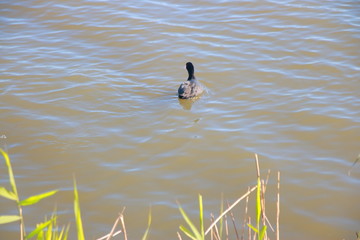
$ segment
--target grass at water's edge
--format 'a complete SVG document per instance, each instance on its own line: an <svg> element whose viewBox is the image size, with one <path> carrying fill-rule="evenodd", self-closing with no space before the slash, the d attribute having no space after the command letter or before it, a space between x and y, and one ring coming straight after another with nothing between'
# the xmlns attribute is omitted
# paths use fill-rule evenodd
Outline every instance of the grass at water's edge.
<svg viewBox="0 0 360 240"><path fill-rule="evenodd" d="M220 240L225 239L232 239L229 234L230 227L228 222L228 218L232 224L236 240L245 239L251 239L266 240L270 239L268 230L269 228L275 237L271 239L280 239L279 223L280 209L280 172L278 172L278 183L277 187L278 189L276 209L276 229L274 229L266 215L265 206L265 195L269 174L268 175L266 181L262 180L260 176L260 171L258 157L255 153L255 158L257 174L257 185L248 188L248 191L231 205L228 204L228 208L223 211L223 203L222 205L220 215L216 218L212 215L211 221L212 222L205 232L204 228L203 211L202 196L199 194L199 210L200 230L191 220L179 204L179 208L180 212L188 226L188 228L182 225L180 227L181 232L190 239L197 240L204 240L207 238ZM243 200L246 200L244 219L244 223L236 223L232 210ZM255 226L252 224L250 215L248 211L248 202L250 194L255 191L256 189L256 217ZM182 235L178 232L178 239L182 240ZM242 224L242 228L236 227Z"/></svg>
<svg viewBox="0 0 360 240"><path fill-rule="evenodd" d="M268 239L268 227L270 223L265 214L265 194L266 184L260 177L259 165L257 155L256 154L257 178L257 185L251 188L241 197L225 210L223 210L223 203L220 215L215 220L212 214L212 224L205 230L203 212L202 196L199 194L199 222L200 228L198 228L188 216L178 202L180 212L188 227L182 225L178 228L182 231L177 233L178 239L182 240L181 232L188 238L195 240L205 240L207 237L211 239L229 239L229 228L227 218L231 219L236 233L236 239L246 239L244 228L247 228L247 238L263 240ZM53 190L40 194L36 194L21 200L17 191L16 183L9 156L4 150L0 148L1 155L4 157L9 176L10 190L0 185L0 196L16 202L18 209L18 215L0 215L0 224L7 224L15 222L19 222L19 232L21 240L29 239L46 240L64 240L68 239L69 225L61 227L58 226L57 218L58 216L55 210L49 218L45 217L44 221L36 225L33 231L26 233L23 212L23 208L27 206L33 205L44 199L56 194L59 190ZM84 240L85 238L82 221L79 201L79 197L75 177L74 178L74 208L77 236L77 240ZM111 239L116 236L122 234L123 239L128 240L125 224L123 210L119 215L114 224L110 232L104 236L97 239L100 240ZM233 215L232 210L238 203L246 198L246 209L244 219L243 230L241 236L239 235L240 229L237 229ZM249 195L256 190L256 218L255 225L251 224L251 219L248 215L247 206ZM279 192L278 193L276 231L276 239L279 240L279 213L280 209ZM148 238L152 217L150 208L148 219L148 226L142 238L144 240ZM280 173L278 173L278 191L280 181ZM225 228L225 233L222 232Z"/></svg>

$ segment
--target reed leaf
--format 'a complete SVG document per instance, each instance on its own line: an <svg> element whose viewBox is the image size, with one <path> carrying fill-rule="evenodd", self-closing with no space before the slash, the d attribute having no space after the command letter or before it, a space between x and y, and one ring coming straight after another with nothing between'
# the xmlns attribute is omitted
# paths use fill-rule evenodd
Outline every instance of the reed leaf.
<svg viewBox="0 0 360 240"><path fill-rule="evenodd" d="M190 238L194 240L197 240L196 236L194 236L194 234L189 230L185 227L182 225L179 227L182 232Z"/></svg>
<svg viewBox="0 0 360 240"><path fill-rule="evenodd" d="M148 225L146 230L142 238L142 240L146 240L149 232L152 219L151 209L150 207L148 218Z"/></svg>
<svg viewBox="0 0 360 240"><path fill-rule="evenodd" d="M81 215L80 209L79 198L76 183L75 177L74 180L74 207L75 219L77 228L77 232L78 240L83 240L85 239L84 234Z"/></svg>
<svg viewBox="0 0 360 240"><path fill-rule="evenodd" d="M200 229L201 239L204 239L205 238L204 227L203 210L203 206L202 195L199 194L199 213Z"/></svg>
<svg viewBox="0 0 360 240"><path fill-rule="evenodd" d="M45 240L50 240L54 238L55 238L55 234L57 234L53 232L54 221L53 223L52 221L50 225L49 223L49 225L46 232ZM56 222L56 219L55 220Z"/></svg>
<svg viewBox="0 0 360 240"><path fill-rule="evenodd" d="M0 196L1 196L8 199L15 201L17 201L17 198L14 192L12 192L1 186L0 187Z"/></svg>
<svg viewBox="0 0 360 240"><path fill-rule="evenodd" d="M259 229L260 220L261 212L261 181L259 176L258 178L257 187L256 204L256 212L257 228Z"/></svg>
<svg viewBox="0 0 360 240"><path fill-rule="evenodd" d="M3 215L1 216L0 217L0 224L4 224L14 222L22 219L20 218L22 217L15 215Z"/></svg>
<svg viewBox="0 0 360 240"><path fill-rule="evenodd" d="M25 239L29 239L37 235L39 235L39 233L43 231L43 229L47 228L55 219L56 218L51 218L51 219L45 222L38 224L37 223L37 227L25 237Z"/></svg>
<svg viewBox="0 0 360 240"><path fill-rule="evenodd" d="M258 233L258 229L250 224L247 225L255 232Z"/></svg>
<svg viewBox="0 0 360 240"><path fill-rule="evenodd" d="M190 228L192 232L193 233L189 235L192 237L191 238L198 240L200 240L204 239L197 228L196 227L187 215L180 205L179 204L179 209L181 214L186 222ZM180 226L180 229L186 234L187 234L192 233L183 226ZM183 231L186 230L188 231Z"/></svg>
<svg viewBox="0 0 360 240"><path fill-rule="evenodd" d="M65 229L64 226L58 236L58 240L67 240L69 230L70 226L69 224Z"/></svg>
<svg viewBox="0 0 360 240"><path fill-rule="evenodd" d="M219 222L219 234L222 239L223 232L223 228L224 218L221 218ZM219 215L221 215L223 213L224 209L224 204L223 193L221 197L220 213Z"/></svg>
<svg viewBox="0 0 360 240"><path fill-rule="evenodd" d="M29 197L26 199L19 202L19 205L24 206L32 205L37 203L38 202L43 199L51 196L58 192L58 190L53 190L48 192L36 195Z"/></svg>
<svg viewBox="0 0 360 240"><path fill-rule="evenodd" d="M19 198L18 197L17 189L16 187L15 180L12 169L10 160L8 155L4 150L0 148L0 151L4 158L6 163L6 165L8 169L9 178L10 184L12 188L13 191L11 191L15 194L16 198L17 202Z"/></svg>
<svg viewBox="0 0 360 240"><path fill-rule="evenodd" d="M15 195L10 194L11 196L9 197L14 198L14 199L17 203L17 205L19 213L18 219L14 220L16 218L12 217L12 218L5 217L4 220L7 221L11 220L14 221L20 220L20 239L23 240L25 235L26 235L24 221L22 213L22 208L20 204L19 203L19 196L18 194L14 176L12 169L11 163L10 159L8 155L4 150L0 148L0 152L3 156L5 160L6 166L7 166L10 184L12 188L12 193ZM11 192L9 191L8 191L9 193Z"/></svg>
<svg viewBox="0 0 360 240"><path fill-rule="evenodd" d="M260 231L259 236L259 240L262 240L264 238L266 231L267 227L265 224Z"/></svg>

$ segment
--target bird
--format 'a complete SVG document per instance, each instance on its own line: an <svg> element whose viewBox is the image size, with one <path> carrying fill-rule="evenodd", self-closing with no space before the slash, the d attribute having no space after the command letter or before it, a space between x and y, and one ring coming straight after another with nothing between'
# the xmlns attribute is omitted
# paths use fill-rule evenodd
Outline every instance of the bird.
<svg viewBox="0 0 360 240"><path fill-rule="evenodd" d="M194 73L194 67L192 63L191 62L187 62L186 64L186 68L188 72L188 77L187 81L183 82L180 86L178 90L178 97L181 99L190 99L198 97L204 92L204 88L203 87L196 79Z"/></svg>

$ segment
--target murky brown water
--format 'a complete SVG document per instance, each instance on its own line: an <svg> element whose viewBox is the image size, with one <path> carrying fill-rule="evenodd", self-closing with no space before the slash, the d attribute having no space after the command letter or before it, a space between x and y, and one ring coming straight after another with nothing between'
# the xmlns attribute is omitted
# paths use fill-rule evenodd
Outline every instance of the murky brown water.
<svg viewBox="0 0 360 240"><path fill-rule="evenodd" d="M57 188L63 190L54 197L24 211L30 229L57 205L63 224L72 221L72 178L74 173L78 183L86 234L91 240L109 231L118 213L126 206L127 226L131 239L139 239L146 227L148 208L152 205L153 221L149 239L175 239L181 217L177 209L176 199L190 212L196 213L198 192L203 195L207 214L218 211L222 192L229 201L237 200L256 179L253 153L259 153L263 175L270 169L274 180L276 171L281 171L281 239L354 239L355 231L360 231L360 169L357 165L348 176L348 171L360 152L360 4L356 1L83 1L5 1L1 3L1 15L0 144L10 152L20 193L24 196ZM208 93L193 104L179 102L176 96L177 87L187 76L184 66L186 61L194 62L197 78L208 88ZM15 224L0 225L1 239L18 239L18 228ZM16 207L7 200L0 199L0 214L16 214ZM7 174L1 162L1 185L7 185ZM275 198L271 194L267 204L275 204ZM269 183L269 189L275 189L275 180Z"/></svg>

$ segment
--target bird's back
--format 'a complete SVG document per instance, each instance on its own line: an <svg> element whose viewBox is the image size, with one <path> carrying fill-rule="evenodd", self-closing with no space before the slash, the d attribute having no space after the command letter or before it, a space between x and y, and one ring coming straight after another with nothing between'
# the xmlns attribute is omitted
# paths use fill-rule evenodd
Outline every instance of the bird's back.
<svg viewBox="0 0 360 240"><path fill-rule="evenodd" d="M201 85L194 79L193 80L187 81L181 84L178 90L178 94L179 98L183 99L187 99L196 97L202 93L203 91L203 89Z"/></svg>
<svg viewBox="0 0 360 240"><path fill-rule="evenodd" d="M187 81L181 84L178 90L178 97L181 99L187 99L194 98L198 96L203 92L203 88L199 82L195 79L194 71L194 67L192 63L191 62L187 62L186 64L186 68L188 72L188 77Z"/></svg>

